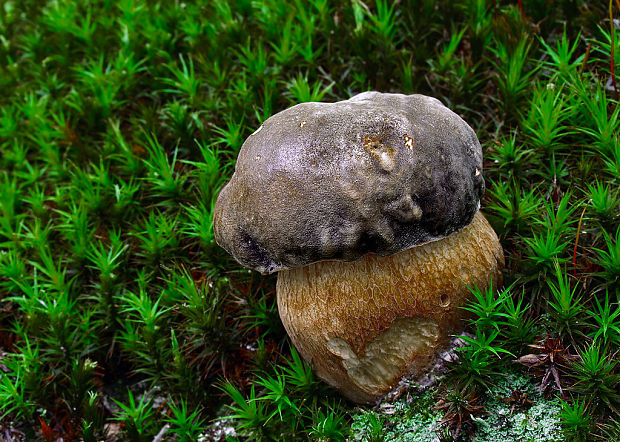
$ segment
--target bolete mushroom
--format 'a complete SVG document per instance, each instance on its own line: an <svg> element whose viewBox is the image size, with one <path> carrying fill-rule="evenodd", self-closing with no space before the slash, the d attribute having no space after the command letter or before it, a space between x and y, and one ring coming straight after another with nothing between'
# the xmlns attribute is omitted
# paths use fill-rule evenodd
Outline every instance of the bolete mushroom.
<svg viewBox="0 0 620 442"><path fill-rule="evenodd" d="M267 119L242 145L233 177L217 197L214 214L214 231L217 242L243 265L266 274L278 271L277 294L280 317L295 346L320 377L355 402L372 402L391 390L405 374L422 373L436 352L461 325L470 286L482 288L500 284L503 253L496 234L478 210L484 188L481 147L473 130L458 116L433 97L367 92L337 103L300 103Z"/></svg>

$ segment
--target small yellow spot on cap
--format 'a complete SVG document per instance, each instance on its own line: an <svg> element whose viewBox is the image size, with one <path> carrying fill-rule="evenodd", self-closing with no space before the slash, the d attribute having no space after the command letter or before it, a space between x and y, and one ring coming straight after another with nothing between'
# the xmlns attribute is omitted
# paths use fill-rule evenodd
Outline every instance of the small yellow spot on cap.
<svg viewBox="0 0 620 442"><path fill-rule="evenodd" d="M299 123L299 127L302 128L303 128L306 123L306 121L302 121Z"/></svg>
<svg viewBox="0 0 620 442"><path fill-rule="evenodd" d="M405 134L403 135L404 143L408 148L408 149L413 150L413 138L408 136L409 135Z"/></svg>

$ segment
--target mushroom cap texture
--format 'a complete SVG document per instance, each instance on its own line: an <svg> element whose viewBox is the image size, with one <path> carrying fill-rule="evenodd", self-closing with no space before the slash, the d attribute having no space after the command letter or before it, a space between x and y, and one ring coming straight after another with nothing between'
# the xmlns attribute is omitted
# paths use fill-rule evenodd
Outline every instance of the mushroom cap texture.
<svg viewBox="0 0 620 442"><path fill-rule="evenodd" d="M450 335L463 327L462 319L467 313L462 308L473 296L468 287L477 287L483 291L492 283L495 288L501 286L501 270L504 264L503 252L497 236L485 218L478 212L471 223L460 231L441 240L415 247L387 257L370 254L355 262L319 262L304 267L281 271L278 275L277 286L278 309L283 323L295 347L318 375L352 401L368 403L375 401L395 387L404 375L421 375L434 358L435 352L448 342Z"/></svg>
<svg viewBox="0 0 620 442"><path fill-rule="evenodd" d="M440 239L466 226L479 208L479 201L484 189L481 146L474 132L461 118L435 99L427 96L365 92L347 100L334 103L301 103L270 117L245 141L240 151L232 178L219 194L214 211L214 230L216 241L244 266L266 273L297 267L324 260L354 261L371 252L385 257L420 244Z"/></svg>

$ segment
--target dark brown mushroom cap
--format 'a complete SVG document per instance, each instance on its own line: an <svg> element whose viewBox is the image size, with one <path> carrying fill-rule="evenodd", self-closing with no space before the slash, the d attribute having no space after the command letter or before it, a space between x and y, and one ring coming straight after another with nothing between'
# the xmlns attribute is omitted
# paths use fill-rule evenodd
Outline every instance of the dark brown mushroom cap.
<svg viewBox="0 0 620 442"><path fill-rule="evenodd" d="M244 266L266 273L304 265L323 260L353 261L370 252L384 256L393 254L419 244L440 239L466 226L476 213L484 189L481 147L473 130L457 115L433 98L424 96L366 92L344 101L333 103L305 103L296 105L269 118L243 143L231 181L219 193L214 212L214 230L216 241Z"/></svg>

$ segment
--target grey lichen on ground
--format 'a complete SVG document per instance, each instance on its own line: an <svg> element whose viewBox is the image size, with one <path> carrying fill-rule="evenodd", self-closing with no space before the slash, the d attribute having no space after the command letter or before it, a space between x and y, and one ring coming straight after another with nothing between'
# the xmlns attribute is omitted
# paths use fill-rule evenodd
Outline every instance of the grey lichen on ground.
<svg viewBox="0 0 620 442"><path fill-rule="evenodd" d="M486 414L475 418L476 430L473 436L476 442L535 441L560 441L564 440L561 430L559 414L561 408L556 398L544 398L538 393L537 388L526 375L516 372L505 374L504 379L496 379L496 386L490 391L484 404ZM419 395L408 399L401 399L393 404L384 403L375 410L361 409L352 416L353 420L351 427L353 440L360 441L382 440L386 441L423 442L450 440L445 428L441 428L442 413L434 410L434 387ZM527 393L527 398L534 403L529 409L516 408L511 412L511 405L503 400L509 397L514 389L518 389L523 393ZM469 440L466 436L460 440Z"/></svg>
<svg viewBox="0 0 620 442"><path fill-rule="evenodd" d="M352 416L353 420L351 426L352 440L363 441L381 440L386 441L439 441L442 432L439 424L442 417L441 413L433 410L433 393L428 389L424 394L414 398L409 404L406 400L400 400L392 404L383 404L379 411L365 409ZM393 405L387 407L384 405Z"/></svg>
<svg viewBox="0 0 620 442"><path fill-rule="evenodd" d="M490 399L485 404L487 416L478 420L478 426L475 436L475 441L495 442L512 440L527 441L555 441L564 440L561 430L559 415L561 408L556 398L545 399L538 393L537 388L527 377L519 373L507 373L505 378L498 381ZM515 388L519 388L524 393L528 393L528 398L534 404L527 410L515 409L511 415L511 405L501 400L508 397Z"/></svg>

